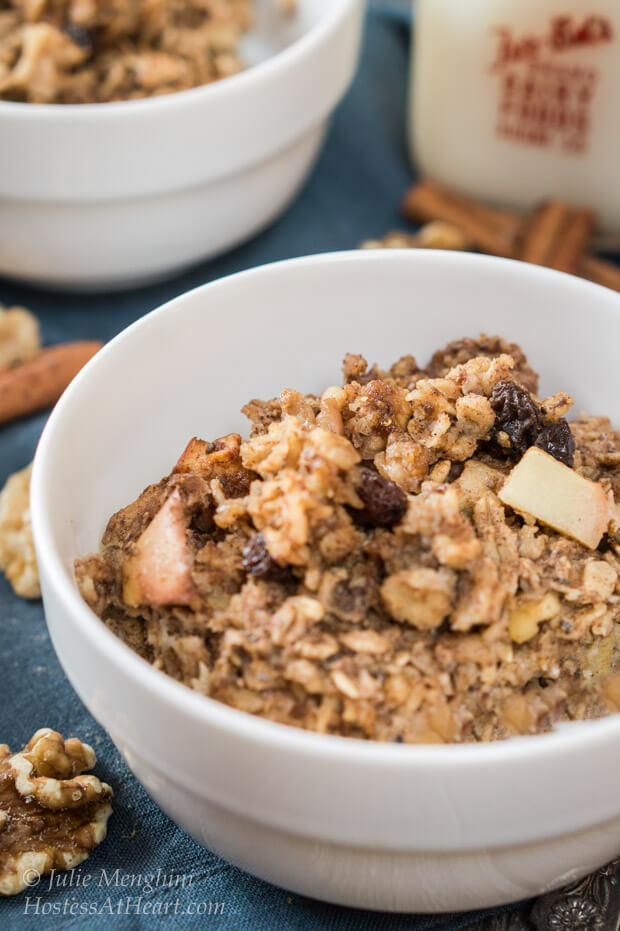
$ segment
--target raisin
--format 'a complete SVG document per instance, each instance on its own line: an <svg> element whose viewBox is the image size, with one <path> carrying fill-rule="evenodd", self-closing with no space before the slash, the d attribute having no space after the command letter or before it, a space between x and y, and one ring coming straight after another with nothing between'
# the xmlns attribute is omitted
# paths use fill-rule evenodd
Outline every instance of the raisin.
<svg viewBox="0 0 620 931"><path fill-rule="evenodd" d="M289 576L289 569L283 566L274 559L269 552L263 535L259 532L253 536L243 550L244 568L251 575L257 578L273 580L283 580Z"/></svg>
<svg viewBox="0 0 620 931"><path fill-rule="evenodd" d="M496 415L496 421L495 428L496 432L502 431L508 436L512 453L519 456L523 455L528 448L534 445L541 430L541 423L539 411L536 403L527 390L517 383L509 380L503 380L496 384L491 397L491 405Z"/></svg>
<svg viewBox="0 0 620 931"><path fill-rule="evenodd" d="M561 462L570 467L574 465L575 442L568 422L563 417L559 420L544 427L537 439L535 445L548 453Z"/></svg>
<svg viewBox="0 0 620 931"><path fill-rule="evenodd" d="M79 47L92 52L95 42L95 33L72 22L68 22L64 27L64 33Z"/></svg>
<svg viewBox="0 0 620 931"><path fill-rule="evenodd" d="M357 522L365 526L390 528L401 521L407 509L407 496L395 483L383 477L370 468L359 469L360 481L355 490L365 506L361 509L354 509L350 512Z"/></svg>
<svg viewBox="0 0 620 931"><path fill-rule="evenodd" d="M196 513L192 515L189 528L199 534L211 533L215 528L212 511L208 508L206 509L198 510Z"/></svg>

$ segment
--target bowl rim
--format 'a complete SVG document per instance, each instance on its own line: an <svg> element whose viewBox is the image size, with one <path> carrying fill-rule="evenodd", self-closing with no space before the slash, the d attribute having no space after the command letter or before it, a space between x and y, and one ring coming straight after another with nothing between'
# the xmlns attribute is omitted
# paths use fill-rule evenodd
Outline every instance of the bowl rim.
<svg viewBox="0 0 620 931"><path fill-rule="evenodd" d="M361 0L330 0L325 12L313 26L287 46L268 58L225 78L191 88L162 95L138 99L78 104L50 104L0 100L0 120L6 117L28 120L42 119L57 121L68 115L71 121L101 119L106 116L133 119L140 115L149 116L158 112L164 117L171 107L184 105L200 105L209 101L223 100L242 91L252 80L267 81L289 66L293 67L312 57L316 48L320 46L347 14Z"/></svg>
<svg viewBox="0 0 620 931"><path fill-rule="evenodd" d="M55 546L53 525L46 502L48 449L62 426L64 412L79 402L80 387L127 338L166 314L173 320L180 305L200 300L202 307L210 292L234 287L237 279L269 277L283 267L288 270L335 263L408 262L455 266L504 267L507 274L543 281L570 281L573 289L582 291L585 300L603 296L620 314L620 296L595 283L542 267L493 256L443 250L373 249L327 253L283 260L240 271L196 287L162 304L125 328L99 351L74 379L52 411L39 441L33 463L30 499L32 526L46 599L48 586L82 631L91 648L103 654L140 688L164 701L198 726L214 727L246 741L268 745L271 749L367 766L434 767L472 766L505 764L517 759L535 764L559 752L585 751L620 739L620 712L592 720L562 723L549 733L512 737L502 741L458 744L401 744L315 733L255 716L198 693L155 668L112 633L83 600L75 584L71 570L64 563Z"/></svg>

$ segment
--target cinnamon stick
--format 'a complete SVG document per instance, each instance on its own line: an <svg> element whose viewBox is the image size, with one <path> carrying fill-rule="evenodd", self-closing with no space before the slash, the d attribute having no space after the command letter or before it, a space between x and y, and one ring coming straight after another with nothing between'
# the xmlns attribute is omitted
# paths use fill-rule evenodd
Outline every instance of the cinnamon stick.
<svg viewBox="0 0 620 931"><path fill-rule="evenodd" d="M541 265L546 265L552 254L554 243L559 236L562 228L568 221L569 215L568 205L557 202L551 202L540 206L526 222L520 238L521 242L517 252L518 257L523 261Z"/></svg>
<svg viewBox="0 0 620 931"><path fill-rule="evenodd" d="M459 227L479 250L502 256L513 256L515 237L519 228L519 221L514 215L477 205L466 199L447 190L435 182L425 181L414 186L406 193L401 206L402 213L409 219L417 222L424 223L434 220L441 220Z"/></svg>
<svg viewBox="0 0 620 931"><path fill-rule="evenodd" d="M532 218L524 221L516 214L484 206L447 190L436 182L424 181L409 189L402 201L402 213L415 222L426 223L436 220L448 222L461 229L472 242L474 247L492 254L540 262L565 271L570 268L574 273L620 293L620 268L611 262L584 253L591 231L592 215L586 210L576 223L572 221L570 233L564 230L562 247L559 256L556 243L555 255L550 261L544 237L541 244L532 241ZM567 205L555 203L546 205L545 220L547 233L557 231L566 217ZM524 256L524 242L529 233L530 239ZM544 252L544 261L540 258Z"/></svg>
<svg viewBox="0 0 620 931"><path fill-rule="evenodd" d="M563 202L553 201L540 206L525 224L519 247L515 256L524 261L544 266L569 273L576 273L589 245L594 227L594 218L591 211L583 209L573 209Z"/></svg>
<svg viewBox="0 0 620 931"><path fill-rule="evenodd" d="M583 260L579 269L579 274L583 277L608 288L620 292L620 267L611 262L605 260L594 256L587 256Z"/></svg>
<svg viewBox="0 0 620 931"><path fill-rule="evenodd" d="M573 212L570 222L564 229L560 240L556 245L555 255L549 267L571 274L578 274L580 266L589 249L594 231L595 223L593 212L584 208Z"/></svg>
<svg viewBox="0 0 620 931"><path fill-rule="evenodd" d="M86 363L102 346L101 342L89 341L79 341L53 346L42 350L31 360L0 371L0 424L42 410L55 404L65 389L79 371Z"/></svg>

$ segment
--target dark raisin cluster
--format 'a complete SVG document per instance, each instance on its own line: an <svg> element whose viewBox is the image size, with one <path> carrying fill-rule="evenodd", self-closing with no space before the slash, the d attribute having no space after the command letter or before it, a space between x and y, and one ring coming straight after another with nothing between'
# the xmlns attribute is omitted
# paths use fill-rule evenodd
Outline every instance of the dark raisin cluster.
<svg viewBox="0 0 620 931"><path fill-rule="evenodd" d="M383 477L370 468L361 468L359 472L360 480L356 487L356 491L365 506L361 509L352 509L351 513L356 521L364 526L390 528L400 522L407 509L407 498L405 493L393 482Z"/></svg>
<svg viewBox="0 0 620 931"><path fill-rule="evenodd" d="M244 568L251 575L255 577L275 581L282 581L288 577L289 573L288 568L278 563L269 552L263 535L259 532L252 537L243 551Z"/></svg>
<svg viewBox="0 0 620 931"><path fill-rule="evenodd" d="M522 456L528 448L534 445L542 427L539 411L536 404L527 390L517 383L509 380L504 380L497 383L491 395L491 405L496 415L495 431L503 431L509 438L511 450L515 455Z"/></svg>
<svg viewBox="0 0 620 931"><path fill-rule="evenodd" d="M508 436L510 443L510 452L519 458L532 446L537 446L571 468L574 462L575 443L568 423L564 418L544 426L538 406L527 390L517 383L509 380L503 380L496 385L491 396L491 405L496 415L495 433L502 431Z"/></svg>
<svg viewBox="0 0 620 931"><path fill-rule="evenodd" d="M563 417L561 419L544 427L537 439L535 445L548 453L561 462L570 467L574 465L575 442L568 422Z"/></svg>

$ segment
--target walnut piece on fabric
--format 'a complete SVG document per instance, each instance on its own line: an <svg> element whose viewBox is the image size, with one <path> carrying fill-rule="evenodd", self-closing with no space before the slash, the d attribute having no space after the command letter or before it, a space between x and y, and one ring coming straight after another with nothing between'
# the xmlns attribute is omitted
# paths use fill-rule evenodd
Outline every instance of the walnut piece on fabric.
<svg viewBox="0 0 620 931"><path fill-rule="evenodd" d="M471 241L460 228L449 223L437 220L428 223L421 227L417 233L413 234L397 231L387 233L380 239L366 240L360 246L364 249L379 249L420 248L462 251L471 249L473 245Z"/></svg>
<svg viewBox="0 0 620 931"><path fill-rule="evenodd" d="M65 739L58 733L46 727L36 732L20 753L11 754L7 745L0 745L0 895L9 896L19 893L34 881L53 870L60 871L72 869L87 858L106 836L107 822L112 810L110 802L113 794L111 787L86 771L92 769L97 758L91 747L76 738Z"/></svg>
<svg viewBox="0 0 620 931"><path fill-rule="evenodd" d="M37 318L25 308L19 307L6 308L0 305L0 369L6 367L29 360L35 356L41 347L41 338L39 324Z"/></svg>
<svg viewBox="0 0 620 931"><path fill-rule="evenodd" d="M41 591L31 528L29 494L30 488L31 464L25 468L9 477L0 494L0 566L16 593L24 598L35 599L40 597Z"/></svg>
<svg viewBox="0 0 620 931"><path fill-rule="evenodd" d="M100 552L76 560L76 577L84 599L115 633L157 668L203 695L261 717L322 733L396 742L459 742L497 739L549 730L559 721L597 717L619 709L617 681L620 635L620 512L611 501L620 495L620 436L604 418L583 417L568 425L571 398L563 391L543 400L536 395L537 376L520 347L498 336L452 341L423 366L409 353L384 370L355 353L345 356L343 383L309 395L287 387L276 399L253 400L244 408L254 428L245 442L236 433L210 442L192 439L171 473L110 519ZM555 527L569 526L561 513L542 524L526 508L502 504L502 492L524 455L549 457L554 467L609 504L606 532L595 550ZM534 446L547 430L562 430L551 453ZM556 505L562 511L567 496L555 495ZM139 568L139 586L126 585Z"/></svg>

